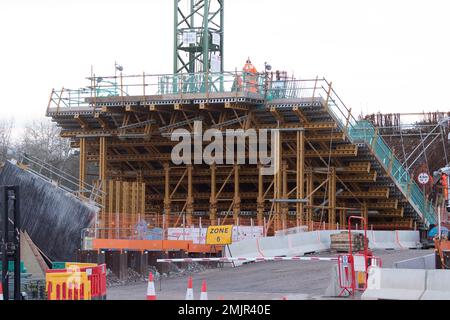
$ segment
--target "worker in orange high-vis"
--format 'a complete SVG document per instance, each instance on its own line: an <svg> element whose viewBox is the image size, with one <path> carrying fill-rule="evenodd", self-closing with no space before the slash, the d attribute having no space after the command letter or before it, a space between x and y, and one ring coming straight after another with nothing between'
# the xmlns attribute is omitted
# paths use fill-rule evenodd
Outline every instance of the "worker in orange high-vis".
<svg viewBox="0 0 450 320"><path fill-rule="evenodd" d="M245 65L243 69L245 88L248 92L256 93L258 92L257 87L257 70L251 62L250 58L248 58Z"/></svg>
<svg viewBox="0 0 450 320"><path fill-rule="evenodd" d="M442 191L444 199L447 212L450 212L450 201L448 193L449 189L450 166L446 166L446 167L441 168L433 174L436 185L439 181L440 182L442 187Z"/></svg>

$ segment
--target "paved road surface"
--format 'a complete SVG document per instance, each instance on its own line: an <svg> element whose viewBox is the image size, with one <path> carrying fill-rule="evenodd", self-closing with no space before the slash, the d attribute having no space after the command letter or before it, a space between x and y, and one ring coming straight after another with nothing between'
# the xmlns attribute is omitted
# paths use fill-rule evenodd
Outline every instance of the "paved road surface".
<svg viewBox="0 0 450 320"><path fill-rule="evenodd" d="M234 268L210 269L193 275L193 283L195 300L199 298L202 279L207 281L209 299L241 300L280 299L285 296L289 299L309 299L320 298L329 284L331 277L331 267L336 262L312 261L281 261L277 262L265 262L253 263ZM187 276L165 279L155 284L157 299L170 300L184 299L187 285ZM108 299L117 300L145 300L147 283L117 287L108 288ZM373 253L381 257L383 262L383 267L392 267L394 262L431 254L433 250L378 250ZM313 256L332 256L329 252Z"/></svg>

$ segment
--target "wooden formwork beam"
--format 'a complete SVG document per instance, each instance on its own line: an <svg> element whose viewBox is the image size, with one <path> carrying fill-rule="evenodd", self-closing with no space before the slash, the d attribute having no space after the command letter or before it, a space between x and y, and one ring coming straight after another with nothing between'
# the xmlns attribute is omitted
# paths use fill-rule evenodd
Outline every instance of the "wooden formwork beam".
<svg viewBox="0 0 450 320"><path fill-rule="evenodd" d="M162 161L171 161L171 153L151 154L135 154L124 154L108 155L107 160L111 162L123 162L127 161L131 162ZM305 158L322 158L330 156L334 158L344 158L353 157L357 156L357 146L353 145L348 145L330 151L328 150L305 150ZM293 159L297 157L296 151L286 151L282 153L284 158L289 158ZM95 154L88 154L88 161L96 161L99 159L99 155ZM246 151L246 158L248 159L251 154L249 151Z"/></svg>

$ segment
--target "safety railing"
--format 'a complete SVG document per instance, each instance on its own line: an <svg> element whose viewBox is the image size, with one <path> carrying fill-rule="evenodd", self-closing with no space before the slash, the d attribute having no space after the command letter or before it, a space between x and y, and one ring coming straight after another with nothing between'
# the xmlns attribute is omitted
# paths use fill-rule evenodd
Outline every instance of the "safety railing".
<svg viewBox="0 0 450 320"><path fill-rule="evenodd" d="M126 99L133 97L145 102L148 98L169 96L174 99L181 99L190 98L189 95L198 94L203 95L208 98L216 93L226 94L227 97L240 96L247 96L267 101L306 98L330 97L329 104L331 108L335 108L331 95L338 101L339 99L334 92L328 92L330 86L325 79L298 79L286 77L276 78L265 73L226 72L222 73L206 73L166 75L136 75L89 78L91 85L80 89L70 89L52 90L47 110L57 111L64 108L86 108L93 107L104 97L116 97ZM336 107L336 115L342 116Z"/></svg>
<svg viewBox="0 0 450 320"><path fill-rule="evenodd" d="M136 227L134 228L116 228L112 227L108 228L98 228L94 227L92 228L87 228L82 230L81 235L81 239L92 238L119 239L134 240L164 240L163 229L159 228L146 228L144 229Z"/></svg>
<svg viewBox="0 0 450 320"><path fill-rule="evenodd" d="M97 201L104 193L99 186L91 185L85 182L81 182L79 179L56 167L37 158L30 155L22 154L17 162L17 165L22 168L48 182L67 192L72 194L80 200L83 201L89 200L89 202L101 208L101 204Z"/></svg>
<svg viewBox="0 0 450 320"><path fill-rule="evenodd" d="M97 98L112 97L144 97L153 96L170 95L183 98L183 95L192 94L211 94L216 93L253 94L255 97L263 99L266 89L265 84L266 74L239 72L225 72L219 73L171 74L149 75L148 74L120 76L94 77L88 78L90 84L84 88L76 89L70 89L52 90L47 110L52 109L94 107Z"/></svg>
<svg viewBox="0 0 450 320"><path fill-rule="evenodd" d="M348 135L352 142L364 142L371 150L399 188L419 213L427 223L432 224L436 223L435 210L431 203L428 202L417 184L392 151L388 146L382 137L378 134L376 129L369 121L361 120L356 123L356 125L352 125L348 131Z"/></svg>
<svg viewBox="0 0 450 320"><path fill-rule="evenodd" d="M329 113L333 117L340 129L344 131L353 143L364 142L374 154L380 163L392 178L402 192L426 223L431 224L436 224L436 215L435 210L431 203L427 201L425 196L417 184L395 155L381 136L377 134L376 128L368 121L364 120L357 120L351 113L351 109L348 108L333 89L331 84L324 79L316 81L312 89L324 100ZM314 98L314 94L310 95Z"/></svg>

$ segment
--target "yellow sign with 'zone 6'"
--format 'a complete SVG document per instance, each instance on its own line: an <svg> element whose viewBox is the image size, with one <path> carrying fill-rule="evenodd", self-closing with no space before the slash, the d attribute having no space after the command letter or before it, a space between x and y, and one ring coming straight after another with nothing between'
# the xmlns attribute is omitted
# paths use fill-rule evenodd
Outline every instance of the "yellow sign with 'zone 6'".
<svg viewBox="0 0 450 320"><path fill-rule="evenodd" d="M229 225L225 226L212 226L208 227L207 231L206 240L206 244L215 245L227 245L232 243L232 230L233 226L232 225Z"/></svg>

